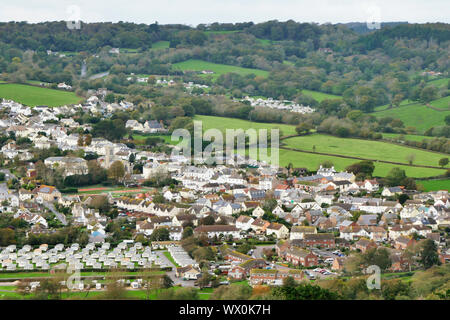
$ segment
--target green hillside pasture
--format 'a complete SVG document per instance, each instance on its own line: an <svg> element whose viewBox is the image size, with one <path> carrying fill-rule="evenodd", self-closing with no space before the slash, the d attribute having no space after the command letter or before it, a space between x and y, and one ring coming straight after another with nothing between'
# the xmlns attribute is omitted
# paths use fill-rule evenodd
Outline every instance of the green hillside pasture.
<svg viewBox="0 0 450 320"><path fill-rule="evenodd" d="M160 49L164 49L169 48L170 44L170 42L168 41L158 41L154 43L153 42L151 49L156 49L156 50Z"/></svg>
<svg viewBox="0 0 450 320"><path fill-rule="evenodd" d="M419 135L404 134L403 136L405 141L412 141L421 142L424 140L431 140L435 138L435 137ZM401 135L402 134L394 133L382 133L383 139L398 139ZM442 139L442 138L443 137L439 138Z"/></svg>
<svg viewBox="0 0 450 320"><path fill-rule="evenodd" d="M279 151L279 166L286 166L290 163L292 163L294 167L304 167L311 171L317 170L321 163L325 161L331 161L335 167L337 171L343 171L348 166L359 161L359 160L341 158L339 157L329 156L281 149ZM438 176L444 173L444 170L397 165L375 162L374 176L383 177L387 175L392 168L397 167L405 171L405 172L408 177L421 178ZM249 154L249 150L245 150L245 154ZM261 158L261 160L267 161L267 158ZM268 155L270 158L270 149ZM244 154L244 151L238 153Z"/></svg>
<svg viewBox="0 0 450 320"><path fill-rule="evenodd" d="M73 92L64 91L21 84L0 84L0 97L3 98L10 99L28 106L32 106L45 105L51 107L59 106L63 105L80 103L84 98L79 97Z"/></svg>
<svg viewBox="0 0 450 320"><path fill-rule="evenodd" d="M197 71L210 70L215 73L211 75L214 79L220 76L220 75L232 72L242 75L255 74L256 76L267 77L269 73L268 71L256 69L246 68L235 66L220 64L213 63L200 60L191 59L189 60L173 64L173 68L185 71Z"/></svg>
<svg viewBox="0 0 450 320"><path fill-rule="evenodd" d="M438 88L445 87L447 86L449 81L450 81L450 78L440 78L442 79L438 79L432 80L427 82L427 86L429 85L433 85L437 87Z"/></svg>
<svg viewBox="0 0 450 320"><path fill-rule="evenodd" d="M422 133L428 129L432 127L440 126L445 125L444 118L448 115L450 115L450 111L438 111L417 103L412 105L404 106L400 106L400 107L373 113L372 114L378 118L389 117L395 118L399 119L403 121L406 127L411 126L416 128L418 132ZM437 108L441 108L446 98L441 98L444 100L438 99L431 103L431 105Z"/></svg>
<svg viewBox="0 0 450 320"><path fill-rule="evenodd" d="M283 136L296 134L295 130L295 126L291 125L272 123L266 123L254 122L246 120L232 118L209 116L195 115L194 120L202 121L203 130L207 130L213 128L221 130L223 133L227 129L241 129L245 130L249 129L253 129L257 130L262 129L268 129L270 135L270 129L280 129L280 137Z"/></svg>
<svg viewBox="0 0 450 320"><path fill-rule="evenodd" d="M424 187L424 191L428 192L429 191L449 190L450 188L450 179L445 179L447 180L432 180L420 181L416 181L417 185L421 185Z"/></svg>
<svg viewBox="0 0 450 320"><path fill-rule="evenodd" d="M316 146L315 152L336 154L355 157L396 162L408 164L407 157L412 154L416 155L413 164L417 165L438 166L438 161L445 155L443 154L421 150L389 143L385 142L345 138L340 138L332 136L319 134L314 134L306 136L290 138L282 141L289 147L307 151L313 151L313 146Z"/></svg>
<svg viewBox="0 0 450 320"><path fill-rule="evenodd" d="M302 92L303 94L312 96L313 98L319 102L320 102L326 99L339 99L343 98L341 96L315 91L303 89Z"/></svg>

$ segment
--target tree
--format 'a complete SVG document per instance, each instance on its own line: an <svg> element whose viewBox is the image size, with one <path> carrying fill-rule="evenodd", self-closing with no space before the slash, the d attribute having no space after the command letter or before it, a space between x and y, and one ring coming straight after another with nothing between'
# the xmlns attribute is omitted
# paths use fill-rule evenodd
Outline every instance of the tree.
<svg viewBox="0 0 450 320"><path fill-rule="evenodd" d="M443 167L447 166L449 162L449 158L441 158L439 161L439 166Z"/></svg>
<svg viewBox="0 0 450 320"><path fill-rule="evenodd" d="M444 120L445 120L446 125L449 126L450 126L450 115L447 115Z"/></svg>
<svg viewBox="0 0 450 320"><path fill-rule="evenodd" d="M359 179L360 180L370 179L372 176L375 166L373 162L368 160L365 160L360 162L351 165L346 168L346 171L351 172L356 175Z"/></svg>
<svg viewBox="0 0 450 320"><path fill-rule="evenodd" d="M313 128L311 124L307 122L303 122L299 124L295 129L297 133L297 134L301 135L306 134L308 134L312 128Z"/></svg>
<svg viewBox="0 0 450 320"><path fill-rule="evenodd" d="M124 166L122 162L117 160L118 161L113 162L113 163L107 171L108 177L116 182L120 182L123 178L125 174L125 170Z"/></svg>
<svg viewBox="0 0 450 320"><path fill-rule="evenodd" d="M154 230L150 237L150 240L153 241L166 241L170 240L170 234L168 228L160 227L162 228L156 228L158 229Z"/></svg>
<svg viewBox="0 0 450 320"><path fill-rule="evenodd" d="M330 168L334 165L333 164L331 161L327 160L323 161L320 165L324 168Z"/></svg>
<svg viewBox="0 0 450 320"><path fill-rule="evenodd" d="M408 161L409 165L412 165L416 157L416 155L412 153L408 155L407 154L406 160Z"/></svg>
<svg viewBox="0 0 450 320"><path fill-rule="evenodd" d="M427 239L423 241L422 247L420 253L420 263L426 270L434 265L439 265L440 263L436 245L434 241L430 239Z"/></svg>
<svg viewBox="0 0 450 320"><path fill-rule="evenodd" d="M388 173L385 180L389 186L396 186L401 185L405 178L406 178L406 174L405 171L399 168L395 167L396 168L391 169Z"/></svg>
<svg viewBox="0 0 450 320"><path fill-rule="evenodd" d="M184 239L189 237L193 235L193 231L192 227L189 226L183 229L183 231L182 238Z"/></svg>

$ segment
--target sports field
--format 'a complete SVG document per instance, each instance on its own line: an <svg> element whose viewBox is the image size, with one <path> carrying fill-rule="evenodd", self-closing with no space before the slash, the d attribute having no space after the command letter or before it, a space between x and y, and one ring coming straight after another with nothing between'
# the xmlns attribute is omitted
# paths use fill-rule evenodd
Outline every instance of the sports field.
<svg viewBox="0 0 450 320"><path fill-rule="evenodd" d="M45 105L51 107L72 104L76 104L81 102L83 98L77 96L74 92L70 92L59 90L39 87L21 84L13 84L9 83L7 84L0 84L0 98L10 99L28 106L32 106Z"/></svg>

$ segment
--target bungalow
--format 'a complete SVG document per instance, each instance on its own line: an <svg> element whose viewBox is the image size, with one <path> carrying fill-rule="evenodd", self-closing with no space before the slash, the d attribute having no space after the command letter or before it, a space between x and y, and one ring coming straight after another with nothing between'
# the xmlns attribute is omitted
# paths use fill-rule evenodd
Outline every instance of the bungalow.
<svg viewBox="0 0 450 320"><path fill-rule="evenodd" d="M251 228L257 232L261 233L265 233L267 228L270 224L271 223L267 221L260 218L258 218L251 224Z"/></svg>
<svg viewBox="0 0 450 320"><path fill-rule="evenodd" d="M206 234L208 238L221 237L231 237L236 239L240 239L241 237L239 231L235 226L229 225L202 225L194 229L194 234L198 235L202 234Z"/></svg>
<svg viewBox="0 0 450 320"><path fill-rule="evenodd" d="M197 280L201 273L200 271L191 265L188 265L188 266L176 268L176 274L175 272L176 277L188 279L186 280Z"/></svg>

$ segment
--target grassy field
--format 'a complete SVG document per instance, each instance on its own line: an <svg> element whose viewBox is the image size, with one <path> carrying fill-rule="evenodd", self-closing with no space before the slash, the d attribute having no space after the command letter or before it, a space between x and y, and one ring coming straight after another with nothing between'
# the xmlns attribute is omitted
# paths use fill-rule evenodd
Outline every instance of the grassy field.
<svg viewBox="0 0 450 320"><path fill-rule="evenodd" d="M419 185L421 185L423 186L425 191L433 191L446 190L450 190L450 179L445 179L447 180L435 180L419 181L415 182Z"/></svg>
<svg viewBox="0 0 450 320"><path fill-rule="evenodd" d="M313 151L313 145L316 152L336 154L378 160L390 161L408 164L407 157L411 154L416 155L413 164L421 165L438 166L438 161L445 155L411 148L405 146L401 146L385 142L342 138L319 134L314 134L306 136L290 138L283 141L287 146L307 151Z"/></svg>
<svg viewBox="0 0 450 320"><path fill-rule="evenodd" d="M13 100L29 106L45 105L51 107L52 107L70 104L75 104L81 102L83 99L79 97L73 92L68 92L64 91L21 84L0 84L0 97Z"/></svg>
<svg viewBox="0 0 450 320"><path fill-rule="evenodd" d="M213 128L218 129L224 132L227 129L241 129L245 130L250 128L258 130L259 129L280 129L280 136L296 134L295 130L295 126L283 124L271 123L264 123L254 122L240 119L221 117L211 116L207 116L195 115L194 120L202 121L203 130L207 130Z"/></svg>
<svg viewBox="0 0 450 320"><path fill-rule="evenodd" d="M438 111L427 107L419 103L410 105L406 105L390 109L372 113L376 118L389 117L397 118L403 121L406 127L411 126L416 128L421 133L432 127L445 125L444 119L446 115L450 115L450 111ZM432 101L431 105L437 108L444 108L446 103L449 101L450 97L440 99Z"/></svg>
<svg viewBox="0 0 450 320"><path fill-rule="evenodd" d="M221 75L232 72L242 75L255 74L256 76L267 77L269 73L268 71L256 69L246 68L235 66L220 64L213 63L200 60L191 59L189 60L173 64L173 68L185 71L197 71L210 70L214 72L212 75L214 79Z"/></svg>
<svg viewBox="0 0 450 320"><path fill-rule="evenodd" d="M168 41L158 41L154 43L153 42L151 49L164 49L169 48L170 42Z"/></svg>
<svg viewBox="0 0 450 320"><path fill-rule="evenodd" d="M432 80L427 82L427 86L429 85L433 85L439 88L446 86L447 86L449 81L450 81L450 78L440 78L442 79L438 79Z"/></svg>
<svg viewBox="0 0 450 320"><path fill-rule="evenodd" d="M425 139L428 140L432 140L434 137L419 135L403 134L404 140L411 141L416 141L421 142ZM398 139L401 135L402 134L392 133L382 133L383 139Z"/></svg>
<svg viewBox="0 0 450 320"><path fill-rule="evenodd" d="M306 95L310 95L313 98L319 102L326 99L341 99L342 97L337 95L329 94L316 91L308 90L304 89L303 88L302 93Z"/></svg>

